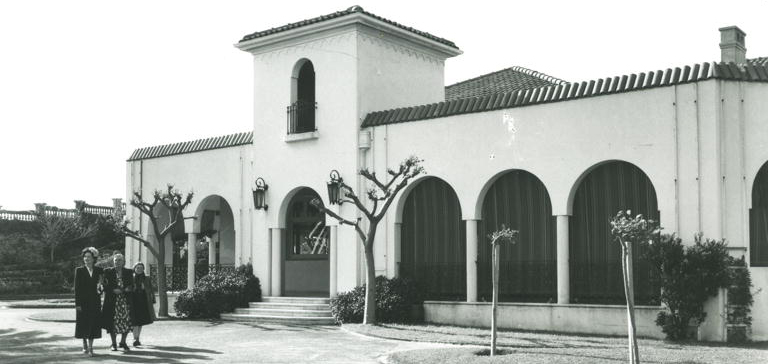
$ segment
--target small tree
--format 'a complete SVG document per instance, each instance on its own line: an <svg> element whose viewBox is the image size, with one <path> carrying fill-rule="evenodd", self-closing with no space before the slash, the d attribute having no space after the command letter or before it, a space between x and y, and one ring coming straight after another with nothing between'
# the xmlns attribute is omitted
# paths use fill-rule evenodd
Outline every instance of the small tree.
<svg viewBox="0 0 768 364"><path fill-rule="evenodd" d="M621 244L622 263L624 283L624 289L627 303L628 323L629 354L630 364L640 364L639 351L637 346L634 305L633 265L632 250L633 246L651 241L654 236L658 233L658 226L653 220L645 219L641 214L633 218L630 210L622 211L618 212L616 216L610 221L612 228L611 233L616 241Z"/></svg>
<svg viewBox="0 0 768 364"><path fill-rule="evenodd" d="M388 169L389 181L383 182L377 177L375 173L366 169L360 169L359 174L374 185L366 191L366 195L372 206L370 208L355 194L354 190L340 179L336 180L341 191L339 204L351 203L361 212L368 222L368 232L363 230L360 217L354 220L347 219L324 207L319 199L314 199L311 203L321 211L339 221L340 224L354 227L364 247L366 270L365 312L362 324L376 324L375 273L373 246L378 225L385 215L392 202L398 194L408 183L413 178L424 172L423 167L419 164L424 161L412 156L401 162L397 170Z"/></svg>
<svg viewBox="0 0 768 364"><path fill-rule="evenodd" d="M138 191L134 192L130 205L136 208L149 219L157 241L157 249L153 246L152 242L145 238L139 230L134 230L129 227L129 221L123 218L125 213L121 211L115 220L115 230L126 236L138 241L146 247L157 261L157 282L159 301L158 316L168 316L167 287L165 269L165 237L171 232L177 223L183 223L183 210L191 203L193 196L192 191L183 197L181 192L176 189L169 183L166 190L155 190L151 202L145 201L142 192ZM164 206L168 217L167 223L160 225L160 216L155 214L155 208L159 205Z"/></svg>
<svg viewBox="0 0 768 364"><path fill-rule="evenodd" d="M493 247L492 254L493 254L492 261L492 306L491 329L491 345L490 356L496 356L497 327L497 311L498 301L499 279L500 246L504 241L515 245L519 231L509 229L503 223L500 230L496 231L489 235Z"/></svg>

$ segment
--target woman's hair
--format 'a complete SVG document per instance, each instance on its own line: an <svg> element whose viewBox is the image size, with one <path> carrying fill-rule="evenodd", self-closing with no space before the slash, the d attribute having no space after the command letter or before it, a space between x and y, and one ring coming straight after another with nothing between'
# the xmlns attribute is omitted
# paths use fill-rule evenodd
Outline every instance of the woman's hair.
<svg viewBox="0 0 768 364"><path fill-rule="evenodd" d="M125 258L124 255L117 251L113 254L113 259L117 259L117 257L119 257L123 259L125 262Z"/></svg>
<svg viewBox="0 0 768 364"><path fill-rule="evenodd" d="M139 261L134 264L132 269L135 271L136 267L140 265L146 269L145 265L144 264L144 263Z"/></svg>
<svg viewBox="0 0 768 364"><path fill-rule="evenodd" d="M91 254L94 259L94 260L98 258L98 255L99 253L97 249L93 247L87 247L83 249L81 254L83 258L84 257L86 253L91 253Z"/></svg>

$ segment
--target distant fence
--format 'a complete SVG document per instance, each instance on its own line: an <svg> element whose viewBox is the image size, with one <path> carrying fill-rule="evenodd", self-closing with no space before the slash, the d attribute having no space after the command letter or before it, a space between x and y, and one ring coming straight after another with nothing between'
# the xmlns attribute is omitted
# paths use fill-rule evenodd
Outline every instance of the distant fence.
<svg viewBox="0 0 768 364"><path fill-rule="evenodd" d="M0 220L37 221L37 212L42 210L47 215L51 216L76 217L79 208L86 213L105 216L113 214L116 208L125 209L125 205L121 199L113 199L113 206L104 206L92 205L80 200L75 201L76 209L66 209L48 205L44 203L35 203L35 210L21 211L4 210L0 209Z"/></svg>

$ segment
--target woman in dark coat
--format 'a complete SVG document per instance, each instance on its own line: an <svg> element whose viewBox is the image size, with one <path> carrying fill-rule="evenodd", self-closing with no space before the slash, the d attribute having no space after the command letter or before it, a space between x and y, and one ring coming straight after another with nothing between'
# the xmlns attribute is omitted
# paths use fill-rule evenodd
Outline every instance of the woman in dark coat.
<svg viewBox="0 0 768 364"><path fill-rule="evenodd" d="M103 270L94 265L99 252L94 247L89 247L82 250L82 257L84 262L84 266L76 268L74 282L76 313L76 320L75 337L83 339L83 352L93 356L93 340L96 338L101 338L101 324L100 320L101 314L101 286L100 282L103 275Z"/></svg>
<svg viewBox="0 0 768 364"><path fill-rule="evenodd" d="M151 281L145 274L145 265L141 262L136 262L133 267L134 274L133 279L134 285L134 289L132 293L132 300L131 315L133 326L133 334L134 340L133 345L136 347L141 346L140 338L142 326L151 324L156 318L153 305L154 301L154 293Z"/></svg>
<svg viewBox="0 0 768 364"><path fill-rule="evenodd" d="M115 252L113 259L115 267L104 270L104 287L105 295L103 311L103 327L109 332L112 341L111 348L112 351L117 351L116 335L121 333L121 340L119 345L125 352L130 350L126 343L126 337L132 326L130 316L130 299L133 286L133 271L129 269L124 269L125 260L122 254Z"/></svg>

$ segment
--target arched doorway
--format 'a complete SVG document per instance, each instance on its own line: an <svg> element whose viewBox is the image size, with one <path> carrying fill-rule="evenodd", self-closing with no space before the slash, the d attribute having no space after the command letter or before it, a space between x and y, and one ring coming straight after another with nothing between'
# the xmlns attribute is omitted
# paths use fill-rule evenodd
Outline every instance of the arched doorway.
<svg viewBox="0 0 768 364"><path fill-rule="evenodd" d="M418 283L427 299L452 300L466 300L466 242L465 223L462 219L460 206L456 193L446 182L438 178L430 177L419 182L410 192L406 198L402 212L400 276L412 279Z"/></svg>
<svg viewBox="0 0 768 364"><path fill-rule="evenodd" d="M621 304L625 302L620 245L612 239L610 221L619 210L630 210L633 215L640 214L659 222L659 214L656 193L652 183L645 173L633 164L622 161L612 161L597 166L582 179L574 195L572 215L570 223L570 278L571 302L576 303L592 303ZM660 289L653 269L643 257L644 246L633 246L635 298L637 304L659 304Z"/></svg>
<svg viewBox="0 0 768 364"><path fill-rule="evenodd" d="M501 246L499 297L500 301L517 302L557 302L556 224L551 205L549 194L541 181L531 173L520 170L514 170L506 173L493 182L483 200L482 219L478 226L478 293L481 301L490 301L492 292L491 281L492 247L488 242L488 236L503 224L512 229L520 231L517 244L505 244Z"/></svg>
<svg viewBox="0 0 768 364"><path fill-rule="evenodd" d="M211 195L204 198L198 206L196 214L200 219L200 232L198 237L200 241L199 248L197 254L197 264L212 266L219 269L232 269L235 265L235 254L236 240L235 227L233 213L229 204L223 197L216 195Z"/></svg>
<svg viewBox="0 0 768 364"><path fill-rule="evenodd" d="M750 266L768 266L768 163L765 163L758 172L752 188L752 206L749 213L750 235Z"/></svg>
<svg viewBox="0 0 768 364"><path fill-rule="evenodd" d="M284 270L283 291L286 296L312 296L327 297L329 293L330 276L329 269L329 232L325 225L325 217L321 211L311 204L312 199L320 199L319 195L310 188L302 188L291 198L286 213L286 226L283 237L284 245Z"/></svg>

